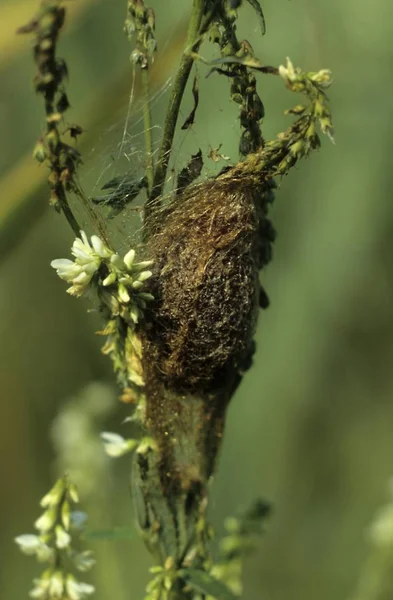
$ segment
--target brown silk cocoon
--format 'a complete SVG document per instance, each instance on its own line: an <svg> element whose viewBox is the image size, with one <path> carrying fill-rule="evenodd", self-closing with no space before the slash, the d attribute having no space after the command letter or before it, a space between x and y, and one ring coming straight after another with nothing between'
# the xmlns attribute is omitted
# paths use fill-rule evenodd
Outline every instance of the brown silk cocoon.
<svg viewBox="0 0 393 600"><path fill-rule="evenodd" d="M155 234L147 241L147 255L154 260L154 276L151 290L156 300L147 315L147 329L144 347L144 358L149 370L154 369L156 377L169 387L180 392L207 393L225 389L226 382L233 379L234 372L240 373L248 367L252 353L252 338L255 330L258 311L260 288L257 272L270 260L274 231L266 216L267 195L261 185L257 187L245 178L241 182L226 175L191 186L179 197L173 199L154 224Z"/></svg>

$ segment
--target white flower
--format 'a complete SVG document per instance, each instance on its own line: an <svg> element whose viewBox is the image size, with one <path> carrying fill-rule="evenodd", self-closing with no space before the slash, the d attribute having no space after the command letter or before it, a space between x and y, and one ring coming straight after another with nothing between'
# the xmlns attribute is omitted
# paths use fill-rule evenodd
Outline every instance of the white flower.
<svg viewBox="0 0 393 600"><path fill-rule="evenodd" d="M326 69L323 69L315 73L311 76L311 80L316 83L322 88L326 88L330 86L332 81L332 74L330 70Z"/></svg>
<svg viewBox="0 0 393 600"><path fill-rule="evenodd" d="M56 547L60 549L63 549L69 546L71 542L71 537L60 524L55 527L55 539Z"/></svg>
<svg viewBox="0 0 393 600"><path fill-rule="evenodd" d="M110 272L108 276L103 280L102 285L105 287L111 285L115 282L117 278L116 273L112 271L113 272Z"/></svg>
<svg viewBox="0 0 393 600"><path fill-rule="evenodd" d="M63 575L61 571L55 571L53 575L51 576L49 584L49 595L51 599L60 599L63 597L64 589L64 579Z"/></svg>
<svg viewBox="0 0 393 600"><path fill-rule="evenodd" d="M70 504L68 500L64 500L61 507L61 520L66 531L68 531L70 527L70 512L71 514Z"/></svg>
<svg viewBox="0 0 393 600"><path fill-rule="evenodd" d="M45 511L36 521L34 525L41 533L48 532L52 528L55 523L56 519L56 511L54 506Z"/></svg>
<svg viewBox="0 0 393 600"><path fill-rule="evenodd" d="M108 456L113 457L119 457L129 452L135 448L137 444L137 441L132 439L125 439L120 435L115 433L109 432L104 432L100 434L104 444L104 449Z"/></svg>
<svg viewBox="0 0 393 600"><path fill-rule="evenodd" d="M91 241L93 248L96 253L96 254L102 258L109 258L112 253L112 252L103 242L98 236L94 235L92 236L91 237Z"/></svg>
<svg viewBox="0 0 393 600"><path fill-rule="evenodd" d="M93 557L93 552L88 550L77 554L74 558L74 563L76 567L79 571L85 572L91 569L94 565L96 561Z"/></svg>
<svg viewBox="0 0 393 600"><path fill-rule="evenodd" d="M67 291L72 295L81 296L87 289L94 275L100 267L102 260L111 256L111 251L105 245L99 237L95 236L91 236L91 246L85 232L81 231L81 237L74 240L71 251L75 258L75 262L68 259L58 259L51 262L51 266L55 268L59 277L72 285Z"/></svg>
<svg viewBox="0 0 393 600"><path fill-rule="evenodd" d="M113 266L122 271L125 267L125 264L122 258L116 253L115 253L110 257L110 261Z"/></svg>
<svg viewBox="0 0 393 600"><path fill-rule="evenodd" d="M100 273L104 279L97 278L99 296L102 302L106 304L113 316L121 315L133 327L138 321L140 316L139 310L146 307L145 301L153 298L148 293L144 299L139 293L143 286L144 282L152 276L152 272L148 269L154 262L150 260L134 263L136 253L134 249L130 249L123 258L117 253L108 248L98 236L93 235L90 242L85 232L81 231L80 238L75 238L71 251L76 260L58 259L51 262L51 266L56 269L58 276L72 286L66 290L70 294L79 297L84 295L89 288L94 276L103 263L105 267ZM128 311L124 314L124 305L127 305Z"/></svg>
<svg viewBox="0 0 393 600"><path fill-rule="evenodd" d="M19 545L20 549L23 553L28 555L32 555L36 554L38 550L42 545L43 543L39 536L32 534L24 534L15 538L15 542Z"/></svg>
<svg viewBox="0 0 393 600"><path fill-rule="evenodd" d="M280 65L279 68L279 75L285 80L289 80L287 81L291 82L295 81L297 74L295 69L291 61L287 56L287 62L286 66Z"/></svg>
<svg viewBox="0 0 393 600"><path fill-rule="evenodd" d="M34 588L29 592L29 597L36 599L46 598L50 583L50 577L47 576L47 574L43 574L40 579L33 579Z"/></svg>
<svg viewBox="0 0 393 600"><path fill-rule="evenodd" d="M118 295L120 300L123 304L127 304L129 303L131 299L127 289L125 285L121 284L119 284L118 289Z"/></svg>
<svg viewBox="0 0 393 600"><path fill-rule="evenodd" d="M66 582L66 588L69 600L83 600L87 596L92 594L95 590L94 586L83 582L80 582L73 577L72 575L68 575Z"/></svg>
<svg viewBox="0 0 393 600"><path fill-rule="evenodd" d="M129 250L124 257L124 262L129 270L133 269L132 268L136 253L134 249Z"/></svg>
<svg viewBox="0 0 393 600"><path fill-rule="evenodd" d="M52 488L41 500L40 505L44 508L50 507L58 505L61 499L64 492L64 478L60 478L55 484Z"/></svg>
<svg viewBox="0 0 393 600"><path fill-rule="evenodd" d="M137 279L139 280L137 281L143 282L150 278L152 276L152 272L150 271L142 271L139 275Z"/></svg>
<svg viewBox="0 0 393 600"><path fill-rule="evenodd" d="M83 272L83 268L79 265L72 261L68 259L56 259L50 263L52 267L56 270L59 277L69 283L71 283L74 279L74 278L78 277L81 272Z"/></svg>

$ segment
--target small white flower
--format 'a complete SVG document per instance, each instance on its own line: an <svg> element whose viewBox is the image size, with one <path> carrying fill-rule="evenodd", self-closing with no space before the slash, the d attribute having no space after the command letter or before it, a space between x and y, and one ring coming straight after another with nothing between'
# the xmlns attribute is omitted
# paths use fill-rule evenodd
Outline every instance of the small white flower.
<svg viewBox="0 0 393 600"><path fill-rule="evenodd" d="M85 572L91 569L94 565L96 561L93 557L93 552L88 550L77 554L74 558L74 563L77 569L82 572Z"/></svg>
<svg viewBox="0 0 393 600"><path fill-rule="evenodd" d="M90 246L87 235L86 234L82 229L81 231L81 239L86 246L90 248Z"/></svg>
<svg viewBox="0 0 393 600"><path fill-rule="evenodd" d="M55 527L55 539L56 547L60 549L63 549L69 546L71 542L71 537L60 524Z"/></svg>
<svg viewBox="0 0 393 600"><path fill-rule="evenodd" d="M38 561L41 562L51 562L53 559L55 550L43 542L42 544L38 549L36 555Z"/></svg>
<svg viewBox="0 0 393 600"><path fill-rule="evenodd" d="M116 253L115 253L110 257L110 261L112 265L120 270L124 270L125 266L123 259Z"/></svg>
<svg viewBox="0 0 393 600"><path fill-rule="evenodd" d="M18 545L23 553L28 555L32 555L36 554L38 550L43 543L39 536L32 534L24 534L15 538L15 541Z"/></svg>
<svg viewBox="0 0 393 600"><path fill-rule="evenodd" d="M49 587L50 582L50 578L44 574L40 579L33 579L34 588L29 592L29 597L36 599L46 598Z"/></svg>
<svg viewBox="0 0 393 600"><path fill-rule="evenodd" d="M102 258L108 258L112 254L111 250L107 247L99 237L95 235L94 235L92 236L91 237L91 241L94 251Z"/></svg>
<svg viewBox="0 0 393 600"><path fill-rule="evenodd" d="M48 532L54 525L56 521L56 512L55 507L51 507L44 512L36 521L34 525L38 530L42 533Z"/></svg>
<svg viewBox="0 0 393 600"><path fill-rule="evenodd" d="M146 260L148 261L144 261L137 263L135 263L132 270L135 272L139 272L151 266L153 266L152 265L154 261L150 260Z"/></svg>
<svg viewBox="0 0 393 600"><path fill-rule="evenodd" d="M76 238L73 243L71 250L71 252L75 257L80 264L84 264L86 262L90 262L94 257L90 245L84 244L80 238Z"/></svg>
<svg viewBox="0 0 393 600"><path fill-rule="evenodd" d="M63 575L61 571L55 571L50 579L49 586L49 594L50 598L54 600L60 599L63 597L64 589L64 579Z"/></svg>
<svg viewBox="0 0 393 600"><path fill-rule="evenodd" d="M129 310L130 317L133 322L133 323L137 324L139 319L139 311L138 309L135 305L130 307L130 312Z"/></svg>
<svg viewBox="0 0 393 600"><path fill-rule="evenodd" d="M135 256L136 253L134 249L129 250L124 257L124 262L129 270L131 270L132 267L134 262Z"/></svg>
<svg viewBox="0 0 393 600"><path fill-rule="evenodd" d="M69 600L83 600L87 596L91 595L95 590L94 586L83 582L80 582L73 577L72 575L68 575L66 582L66 588Z"/></svg>
<svg viewBox="0 0 393 600"><path fill-rule="evenodd" d="M127 304L129 303L131 299L127 289L123 284L120 284L118 287L118 294L119 298L122 303Z"/></svg>
<svg viewBox="0 0 393 600"><path fill-rule="evenodd" d="M279 74L284 80L288 80L289 82L293 82L296 78L297 74L295 69L290 59L287 56L287 62L286 66L280 65L279 68Z"/></svg>
<svg viewBox="0 0 393 600"><path fill-rule="evenodd" d="M116 433L108 432L101 433L101 438L104 443L104 448L107 455L111 457L119 457L129 452L135 448L137 444L137 441L132 439L125 439L120 435Z"/></svg>
<svg viewBox="0 0 393 600"><path fill-rule="evenodd" d="M56 259L50 263L53 268L57 270L57 275L62 279L71 284L75 278L83 271L83 268L72 261L68 259Z"/></svg>
<svg viewBox="0 0 393 600"><path fill-rule="evenodd" d="M332 74L330 70L326 69L323 69L312 75L311 80L316 83L322 88L326 88L330 86L332 81Z"/></svg>
<svg viewBox="0 0 393 600"><path fill-rule="evenodd" d="M70 483L68 487L68 493L70 500L74 503L78 503L79 501L79 497L76 485L74 483Z"/></svg>
<svg viewBox="0 0 393 600"><path fill-rule="evenodd" d="M137 281L143 282L150 278L152 276L152 272L150 271L142 271L139 275L137 279L139 280Z"/></svg>
<svg viewBox="0 0 393 600"><path fill-rule="evenodd" d="M66 531L68 531L70 527L71 514L70 505L69 501L65 500L64 501L61 508L61 519L64 527Z"/></svg>
<svg viewBox="0 0 393 600"><path fill-rule="evenodd" d="M115 272L112 272L103 280L102 285L106 287L107 286L112 285L116 280L117 279L116 274Z"/></svg>

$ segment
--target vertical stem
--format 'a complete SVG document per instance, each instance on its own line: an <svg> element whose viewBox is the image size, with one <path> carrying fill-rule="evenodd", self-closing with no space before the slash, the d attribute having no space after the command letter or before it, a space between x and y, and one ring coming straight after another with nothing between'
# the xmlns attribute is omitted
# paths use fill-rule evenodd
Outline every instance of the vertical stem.
<svg viewBox="0 0 393 600"><path fill-rule="evenodd" d="M80 236L80 231L81 229L68 203L66 195L64 191L61 186L58 192L58 196L59 204L64 215L67 221L71 227L77 238Z"/></svg>
<svg viewBox="0 0 393 600"><path fill-rule="evenodd" d="M202 41L201 33L201 24L203 15L205 11L206 0L194 0L192 12L189 25L186 45L174 83L166 115L164 130L154 177L154 182L152 192L146 205L146 214L152 213L152 204L162 193L164 186L176 127L180 108L186 85L193 65L194 59L191 52L196 51Z"/></svg>
<svg viewBox="0 0 393 600"><path fill-rule="evenodd" d="M142 82L144 90L144 132L145 140L146 162L146 172L148 195L149 198L153 190L154 175L153 153L152 130L152 125L151 110L149 92L150 92L149 85L149 73L148 68L142 70Z"/></svg>

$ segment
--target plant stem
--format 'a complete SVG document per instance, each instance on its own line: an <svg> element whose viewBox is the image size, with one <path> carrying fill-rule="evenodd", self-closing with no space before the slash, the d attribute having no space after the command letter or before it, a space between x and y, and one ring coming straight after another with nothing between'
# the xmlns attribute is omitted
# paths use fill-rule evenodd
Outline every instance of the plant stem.
<svg viewBox="0 0 393 600"><path fill-rule="evenodd" d="M80 235L81 228L78 223L69 205L67 200L66 195L63 189L59 190L58 195L59 204L64 215L66 219L76 236L79 237Z"/></svg>
<svg viewBox="0 0 393 600"><path fill-rule="evenodd" d="M152 133L152 127L151 110L149 92L150 91L149 72L148 68L142 70L142 82L144 93L144 133L145 139L146 161L146 177L147 181L148 197L150 197L153 188L154 178L153 150Z"/></svg>
<svg viewBox="0 0 393 600"><path fill-rule="evenodd" d="M164 187L170 156L173 141L180 108L186 85L193 65L194 59L193 52L197 51L202 41L201 23L205 10L206 0L194 0L192 12L189 25L186 45L174 83L166 115L163 135L159 152L158 161L154 175L153 189L146 204L146 210L147 214L151 214L153 207L153 203L157 205L156 200L162 193Z"/></svg>

